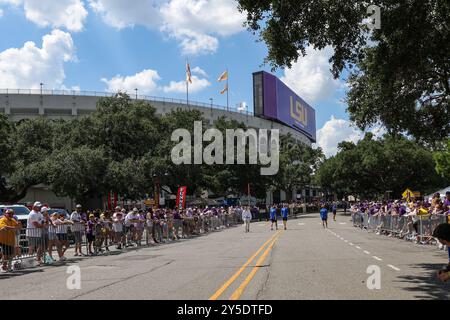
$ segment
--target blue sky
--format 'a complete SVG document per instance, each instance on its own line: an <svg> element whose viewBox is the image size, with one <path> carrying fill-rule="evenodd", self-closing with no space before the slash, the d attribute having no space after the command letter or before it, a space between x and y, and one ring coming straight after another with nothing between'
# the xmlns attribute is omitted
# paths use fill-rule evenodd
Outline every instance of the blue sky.
<svg viewBox="0 0 450 320"><path fill-rule="evenodd" d="M238 12L234 0L52 0L0 0L0 88L39 88L39 83L43 82L46 89L71 89L91 91L109 91L126 90L131 94L139 87L139 94L185 99L185 60L189 59L194 77L189 99L208 103L212 97L215 104L226 105L226 95L219 95L225 84L216 82L219 75L228 67L230 76L230 106L245 102L253 108L252 73L261 70L270 71L270 66L262 65L267 52L267 47L241 25L245 17ZM317 113L318 144L325 149L328 155L333 154L337 143L343 140L357 141L362 134L350 127L342 100L345 96L345 83L344 79L334 80L329 71L328 59L332 53L332 47L319 52L308 48L308 56L299 60L290 70L278 70L274 73L314 107Z"/></svg>

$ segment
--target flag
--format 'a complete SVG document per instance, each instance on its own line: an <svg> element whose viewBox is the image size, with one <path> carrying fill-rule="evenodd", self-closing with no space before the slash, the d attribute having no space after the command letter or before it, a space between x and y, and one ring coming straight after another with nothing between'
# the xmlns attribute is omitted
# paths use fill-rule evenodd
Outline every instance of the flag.
<svg viewBox="0 0 450 320"><path fill-rule="evenodd" d="M186 70L186 82L188 82L192 84L192 78L190 66L188 62L187 61Z"/></svg>
<svg viewBox="0 0 450 320"><path fill-rule="evenodd" d="M218 82L222 82L228 80L228 71L226 71L219 77Z"/></svg>
<svg viewBox="0 0 450 320"><path fill-rule="evenodd" d="M219 93L222 94L223 94L228 91L228 85L226 85L224 89Z"/></svg>

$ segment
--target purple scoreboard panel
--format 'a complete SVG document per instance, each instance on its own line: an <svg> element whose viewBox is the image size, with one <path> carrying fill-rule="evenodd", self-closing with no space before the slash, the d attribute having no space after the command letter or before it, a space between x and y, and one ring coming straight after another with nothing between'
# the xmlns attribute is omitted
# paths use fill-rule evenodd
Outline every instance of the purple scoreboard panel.
<svg viewBox="0 0 450 320"><path fill-rule="evenodd" d="M254 104L255 116L277 121L305 134L312 142L316 142L316 129L315 110L307 103L279 79L275 76L266 72L262 71L253 74L254 90Z"/></svg>

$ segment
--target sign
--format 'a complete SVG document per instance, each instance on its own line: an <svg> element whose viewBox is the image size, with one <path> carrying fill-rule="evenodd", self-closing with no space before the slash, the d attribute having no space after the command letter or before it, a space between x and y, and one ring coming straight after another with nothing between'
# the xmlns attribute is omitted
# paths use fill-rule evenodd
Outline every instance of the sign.
<svg viewBox="0 0 450 320"><path fill-rule="evenodd" d="M413 193L411 190L407 189L406 189L402 195L404 199L408 199L412 197Z"/></svg>
<svg viewBox="0 0 450 320"><path fill-rule="evenodd" d="M112 210L116 208L118 203L118 195L114 193L110 192L108 194L108 210Z"/></svg>
<svg viewBox="0 0 450 320"><path fill-rule="evenodd" d="M421 193L416 191L414 191L414 192L409 189L406 189L404 193L402 195L404 199L419 198L421 197Z"/></svg>
<svg viewBox="0 0 450 320"><path fill-rule="evenodd" d="M181 210L186 208L186 201L187 187L183 186L185 187L181 187L178 189L177 196L176 205L177 209Z"/></svg>
<svg viewBox="0 0 450 320"><path fill-rule="evenodd" d="M263 71L254 73L254 103L255 115L261 117L266 118L280 122L308 136L312 142L316 142L316 125L315 110L305 101L279 79L275 76Z"/></svg>

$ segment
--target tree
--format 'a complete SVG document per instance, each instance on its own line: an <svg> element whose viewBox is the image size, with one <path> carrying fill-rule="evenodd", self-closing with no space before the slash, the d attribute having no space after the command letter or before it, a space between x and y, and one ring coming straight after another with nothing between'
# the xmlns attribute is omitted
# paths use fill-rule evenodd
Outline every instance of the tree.
<svg viewBox="0 0 450 320"><path fill-rule="evenodd" d="M9 152L5 159L8 164L4 167L8 170L2 172L2 176L0 186L0 201L14 203L25 197L28 190L31 186L47 182L47 177L46 170L49 158L53 150L53 146L52 141L54 133L53 128L53 123L45 118L39 118L22 121L16 124L12 123L5 124L5 128L11 132L9 139L14 142L12 146L8 141L8 136L3 143Z"/></svg>
<svg viewBox="0 0 450 320"><path fill-rule="evenodd" d="M362 130L380 122L393 134L406 133L431 144L449 136L450 132L450 60L448 56L450 49L450 3L445 0L419 0L401 1L379 0L375 1L307 0L286 0L280 1L258 0L239 0L239 9L247 13L247 25L251 31L259 33L261 39L266 42L269 52L266 60L275 68L282 67L290 67L292 63L306 54L306 47L311 46L319 50L331 45L335 52L330 61L333 74L337 79L344 70L351 69L348 83L350 88L347 99L351 118ZM367 25L361 23L369 16L367 10L370 4L378 5L381 11L381 28L370 32Z"/></svg>
<svg viewBox="0 0 450 320"><path fill-rule="evenodd" d="M446 179L448 185L450 182L450 139L447 139L445 144L445 148L441 151L436 152L434 155L434 159L436 162L436 170L442 177Z"/></svg>
<svg viewBox="0 0 450 320"><path fill-rule="evenodd" d="M101 196L110 190L105 188L107 180L105 176L107 172L108 159L105 155L105 151L101 149L92 149L86 146L81 146L73 148L69 146L55 152L52 156L47 168L48 176L48 180L52 187L53 192L59 196L68 196L80 203L97 196Z"/></svg>
<svg viewBox="0 0 450 320"><path fill-rule="evenodd" d="M320 167L317 174L317 179L323 188L340 196L355 195L365 199L380 197L387 191L392 191L394 197L399 197L406 188L410 188L427 193L443 186L445 182L437 174L434 169L435 163L431 152L418 144L403 137L393 137L386 135L381 139L375 140L372 134L368 134L357 144L350 142L344 142L339 145L339 151L337 155L326 160Z"/></svg>
<svg viewBox="0 0 450 320"><path fill-rule="evenodd" d="M281 137L280 160L280 169L278 174L272 177L271 181L274 188L286 191L288 201L292 200L292 191L297 188L302 189L312 182L313 174L324 157L321 149L315 149L297 142L290 134Z"/></svg>

